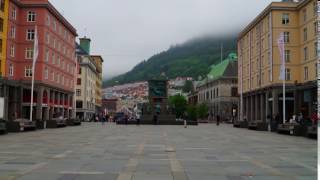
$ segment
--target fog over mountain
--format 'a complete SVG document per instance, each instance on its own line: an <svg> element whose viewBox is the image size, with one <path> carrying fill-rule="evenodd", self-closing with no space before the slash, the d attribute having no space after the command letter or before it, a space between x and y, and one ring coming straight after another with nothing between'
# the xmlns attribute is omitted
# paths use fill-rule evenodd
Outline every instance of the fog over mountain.
<svg viewBox="0 0 320 180"><path fill-rule="evenodd" d="M183 43L189 39L205 35L221 36L226 33L236 33L245 26L272 1L270 0L230 0L226 1L216 0L119 0L90 0L90 3L83 3L86 1L72 0L50 0L77 29L80 37L86 35L92 39L92 54L101 54L104 58L104 77L109 78L128 71L141 61L147 59L153 55L165 50L172 45Z"/></svg>

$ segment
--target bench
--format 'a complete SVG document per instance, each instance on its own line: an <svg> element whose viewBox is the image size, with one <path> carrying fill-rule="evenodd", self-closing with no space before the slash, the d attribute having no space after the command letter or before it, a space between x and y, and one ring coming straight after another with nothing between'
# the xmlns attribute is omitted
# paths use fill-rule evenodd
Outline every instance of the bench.
<svg viewBox="0 0 320 180"><path fill-rule="evenodd" d="M313 126L308 127L307 132L307 136L311 138L317 138L318 126L317 125L313 125Z"/></svg>
<svg viewBox="0 0 320 180"><path fill-rule="evenodd" d="M67 126L66 121L66 119L63 119L55 118L51 120L48 120L46 124L46 128L60 128L65 127Z"/></svg>
<svg viewBox="0 0 320 180"><path fill-rule="evenodd" d="M260 131L266 131L268 130L268 126L267 123L260 121L252 121L248 123L248 129Z"/></svg>
<svg viewBox="0 0 320 180"><path fill-rule="evenodd" d="M7 132L7 128L6 121L2 120L0 120L0 134L6 134Z"/></svg>
<svg viewBox="0 0 320 180"><path fill-rule="evenodd" d="M286 123L284 124L279 124L277 130L278 133L283 134L287 134L297 136L302 136L304 134L303 131L303 127L301 125L294 123Z"/></svg>
<svg viewBox="0 0 320 180"><path fill-rule="evenodd" d="M17 132L28 131L32 131L36 130L36 123L33 121L31 121L27 119L17 119L13 121L8 121L7 124L7 128L8 132Z"/></svg>
<svg viewBox="0 0 320 180"><path fill-rule="evenodd" d="M81 125L81 123L80 119L67 119L66 122L67 125L70 126L77 126Z"/></svg>
<svg viewBox="0 0 320 180"><path fill-rule="evenodd" d="M246 121L235 121L234 120L233 127L240 128L248 128L248 122Z"/></svg>

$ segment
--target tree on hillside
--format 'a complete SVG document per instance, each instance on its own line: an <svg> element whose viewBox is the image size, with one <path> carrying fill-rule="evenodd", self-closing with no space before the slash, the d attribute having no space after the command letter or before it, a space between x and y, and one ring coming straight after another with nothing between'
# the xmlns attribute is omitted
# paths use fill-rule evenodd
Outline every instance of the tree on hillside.
<svg viewBox="0 0 320 180"><path fill-rule="evenodd" d="M182 117L184 114L186 110L187 105L187 101L185 97L181 95L177 95L169 97L169 103L171 107L171 109L172 107L175 113L177 118L182 118Z"/></svg>

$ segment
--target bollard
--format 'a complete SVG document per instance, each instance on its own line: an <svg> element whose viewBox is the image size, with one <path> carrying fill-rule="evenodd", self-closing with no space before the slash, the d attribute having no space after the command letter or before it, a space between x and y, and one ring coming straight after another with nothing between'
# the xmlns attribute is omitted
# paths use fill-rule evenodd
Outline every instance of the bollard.
<svg viewBox="0 0 320 180"><path fill-rule="evenodd" d="M187 122L188 121L184 120L184 128L187 128Z"/></svg>

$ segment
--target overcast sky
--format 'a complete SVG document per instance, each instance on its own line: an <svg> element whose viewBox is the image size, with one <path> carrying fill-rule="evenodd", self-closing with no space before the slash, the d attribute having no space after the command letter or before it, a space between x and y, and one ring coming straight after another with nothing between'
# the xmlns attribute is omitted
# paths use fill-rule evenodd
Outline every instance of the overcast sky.
<svg viewBox="0 0 320 180"><path fill-rule="evenodd" d="M157 53L167 49L171 45L181 43L192 38L208 34L213 35L220 35L231 32L237 32L245 26L259 14L272 0L93 0L87 1L81 0L50 0L56 7L70 22L77 30L80 37L86 36L92 39L91 48L93 49L91 54L100 55L104 58L104 77L108 78L128 71L139 62Z"/></svg>

